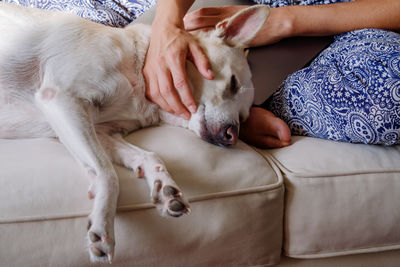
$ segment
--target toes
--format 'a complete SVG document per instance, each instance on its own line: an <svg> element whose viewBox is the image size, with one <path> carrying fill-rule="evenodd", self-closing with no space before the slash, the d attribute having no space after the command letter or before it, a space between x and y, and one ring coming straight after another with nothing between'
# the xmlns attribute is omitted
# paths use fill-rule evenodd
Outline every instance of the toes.
<svg viewBox="0 0 400 267"><path fill-rule="evenodd" d="M92 262L105 262L112 263L113 257L113 244L109 242L109 240L105 237L100 237L100 235L92 231L88 233L89 239L91 243L89 246L89 251L90 257Z"/></svg>
<svg viewBox="0 0 400 267"><path fill-rule="evenodd" d="M111 263L113 259L114 246L115 244L113 236L110 236L107 231L103 230L100 228L96 228L96 222L93 223L91 219L89 219L87 238L88 238L88 245L90 258L91 262Z"/></svg>
<svg viewBox="0 0 400 267"><path fill-rule="evenodd" d="M160 211L162 216L164 216L167 214L173 217L180 217L181 215L190 213L189 205L187 203L184 199L182 192L176 187L171 185L163 185L162 181L157 179L154 183L151 195L151 199L152 201Z"/></svg>

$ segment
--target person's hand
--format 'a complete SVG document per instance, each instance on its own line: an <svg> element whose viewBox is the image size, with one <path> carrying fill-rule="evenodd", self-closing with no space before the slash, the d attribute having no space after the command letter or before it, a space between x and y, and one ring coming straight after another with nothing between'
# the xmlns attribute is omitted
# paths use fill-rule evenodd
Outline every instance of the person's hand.
<svg viewBox="0 0 400 267"><path fill-rule="evenodd" d="M232 16L239 11L248 7L250 7L246 5L233 5L229 6L211 7L206 7L196 10L185 15L184 20L185 29L188 31L200 30L210 30L215 28L216 24L223 20Z"/></svg>
<svg viewBox="0 0 400 267"><path fill-rule="evenodd" d="M180 116L185 119L190 119L190 113L196 112L197 107L188 81L185 68L187 59L191 60L203 76L208 79L213 79L213 76L208 59L192 35L174 24L166 25L165 23L161 25L153 23L151 39L145 62L143 72L146 85L146 97L151 101L157 104L164 110L170 113Z"/></svg>
<svg viewBox="0 0 400 267"><path fill-rule="evenodd" d="M245 122L241 124L239 138L249 144L256 146L260 148L278 148L287 146L291 144L291 133L289 128L285 122L276 116L271 112L262 108L254 107L250 109L250 114L248 118Z"/></svg>
<svg viewBox="0 0 400 267"><path fill-rule="evenodd" d="M283 7L279 8L271 8L270 15L264 25L254 38L250 41L249 46L260 46L275 43L291 35L293 27L293 17L291 13L292 9ZM233 15L243 9L249 7L245 5L229 5L231 6L211 7L207 7L188 13L184 18L185 29L189 31L198 30L209 30L214 29L219 22Z"/></svg>

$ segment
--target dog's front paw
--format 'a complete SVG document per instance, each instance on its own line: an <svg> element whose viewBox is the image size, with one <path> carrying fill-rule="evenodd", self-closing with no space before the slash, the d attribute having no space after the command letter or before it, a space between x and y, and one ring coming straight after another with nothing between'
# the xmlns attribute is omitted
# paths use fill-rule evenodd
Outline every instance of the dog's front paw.
<svg viewBox="0 0 400 267"><path fill-rule="evenodd" d="M104 220L96 220L93 216L89 216L88 230L87 234L88 244L89 253L91 262L112 263L114 255L114 251L115 243L113 227L113 222L107 222Z"/></svg>
<svg viewBox="0 0 400 267"><path fill-rule="evenodd" d="M181 191L175 184L171 185L166 181L163 183L161 179L156 179L154 183L151 195L151 199L152 201L163 216L167 214L173 217L179 217L184 214L190 214L190 208L188 202L185 200Z"/></svg>

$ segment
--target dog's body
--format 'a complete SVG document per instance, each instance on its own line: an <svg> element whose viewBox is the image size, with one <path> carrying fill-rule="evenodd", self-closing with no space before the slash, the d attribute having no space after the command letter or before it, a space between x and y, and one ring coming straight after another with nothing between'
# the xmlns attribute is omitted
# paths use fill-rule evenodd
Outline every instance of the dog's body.
<svg viewBox="0 0 400 267"><path fill-rule="evenodd" d="M145 98L145 86L142 70L151 33L150 26L133 24L123 29L112 28L97 24L66 13L44 11L19 7L0 2L0 138L58 137L79 163L87 169L91 179L89 197L94 199L93 211L89 216L88 239L91 261L111 261L114 253L114 235L113 225L119 189L117 176L111 162L118 163L133 170L138 177L145 177L150 188L152 201L162 213L177 217L189 211L189 206L178 187L168 173L162 161L153 153L144 151L122 140L124 135L137 129L164 122L189 128L205 140L228 147L236 142L239 117L246 119L252 102L253 92L249 68L240 48L253 37L268 16L268 8L261 6L253 7L222 23L218 30L207 33L200 33L197 38L210 60L215 76L213 81L204 80L192 64L188 62L187 71L199 106L198 111L187 121L165 113ZM252 23L245 32L238 31L248 20Z"/></svg>

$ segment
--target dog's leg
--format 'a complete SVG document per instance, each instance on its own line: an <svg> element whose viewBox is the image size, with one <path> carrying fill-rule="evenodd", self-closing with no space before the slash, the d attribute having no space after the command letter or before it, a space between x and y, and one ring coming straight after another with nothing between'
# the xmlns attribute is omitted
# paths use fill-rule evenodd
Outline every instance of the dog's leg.
<svg viewBox="0 0 400 267"><path fill-rule="evenodd" d="M88 113L83 102L72 95L55 87L46 87L40 89L35 95L35 100L36 104L41 110L61 141L73 155L79 163L89 169L89 172L94 179L92 182L96 185L96 194L92 211L89 217L89 223L87 236L90 256L92 262L111 262L113 257L115 243L114 236L114 220L119 190L119 182L112 164L98 141L95 130Z"/></svg>
<svg viewBox="0 0 400 267"><path fill-rule="evenodd" d="M99 133L99 139L110 156L115 163L122 165L133 170L137 178L146 178L151 194L151 199L152 201L163 216L167 214L174 217L178 217L184 214L190 212L189 205L185 199L182 192L173 180L167 170L162 160L154 153L143 150L125 141L119 134L111 136L105 133ZM97 188L94 188L94 192L88 194L97 194Z"/></svg>

